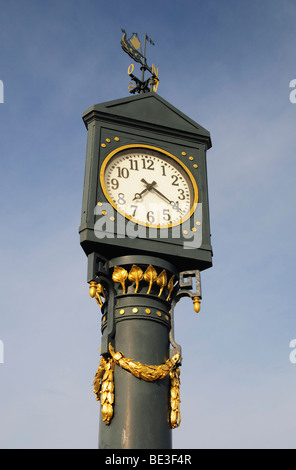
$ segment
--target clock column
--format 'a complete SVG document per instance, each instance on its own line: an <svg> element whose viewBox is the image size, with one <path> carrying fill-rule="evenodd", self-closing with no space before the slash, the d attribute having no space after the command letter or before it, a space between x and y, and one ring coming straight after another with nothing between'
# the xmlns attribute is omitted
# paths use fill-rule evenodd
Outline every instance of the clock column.
<svg viewBox="0 0 296 470"><path fill-rule="evenodd" d="M102 343L101 352L107 363L103 372L101 363L94 383L96 392L101 402L101 418L99 436L99 448L104 449L112 448L123 449L170 449L172 445L171 429L178 426L180 419L178 395L178 380L180 355L170 348L170 335L172 323L171 303L177 278L177 270L172 264L156 257L124 256L108 261L108 287L104 276L96 276L100 282L90 281L91 296L95 287L101 300L102 318ZM173 392L174 398L170 398Z"/></svg>

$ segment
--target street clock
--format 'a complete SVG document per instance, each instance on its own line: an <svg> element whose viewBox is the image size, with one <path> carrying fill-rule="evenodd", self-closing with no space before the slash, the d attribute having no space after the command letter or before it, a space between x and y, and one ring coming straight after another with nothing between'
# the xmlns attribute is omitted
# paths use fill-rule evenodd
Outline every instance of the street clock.
<svg viewBox="0 0 296 470"><path fill-rule="evenodd" d="M95 299L101 311L101 333L100 362L93 382L95 395L101 406L99 447L106 449L170 449L172 445L172 431L181 423L180 398L180 367L182 363L181 346L175 341L174 324L174 308L182 297L190 297L196 314L200 309L201 293L200 272L212 266L212 251L210 229L206 153L212 146L209 132L156 93L158 85L158 68L148 66L146 56L146 43L155 44L145 33L143 50L138 35L134 32L130 38L123 29L121 47L140 67L142 74L141 80L133 74L134 64L128 68L130 80L129 89L132 96L91 106L82 115L87 131L87 146L80 232L80 243L88 259L87 279L90 296ZM150 77L145 81L144 73L149 71Z"/></svg>

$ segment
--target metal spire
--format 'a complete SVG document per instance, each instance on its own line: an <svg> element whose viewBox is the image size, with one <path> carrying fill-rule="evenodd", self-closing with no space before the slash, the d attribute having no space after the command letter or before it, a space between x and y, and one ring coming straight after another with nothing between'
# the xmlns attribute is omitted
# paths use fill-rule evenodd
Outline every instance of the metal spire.
<svg viewBox="0 0 296 470"><path fill-rule="evenodd" d="M123 35L121 41L121 46L124 51L136 62L141 63L141 80L131 73L134 68L132 63L132 70L128 72L131 78L131 80L135 82L136 86L131 87L130 92L131 94L139 93L143 93L155 91L157 90L159 80L158 77L158 68L157 71L153 63L152 67L148 67L146 56L146 46L147 40L151 45L155 45L151 38L145 33L144 40L144 44L143 53L142 50L141 43L138 37L138 33L133 33L129 39L127 36L126 31L122 28ZM145 71L148 71L151 75L146 81L145 79Z"/></svg>

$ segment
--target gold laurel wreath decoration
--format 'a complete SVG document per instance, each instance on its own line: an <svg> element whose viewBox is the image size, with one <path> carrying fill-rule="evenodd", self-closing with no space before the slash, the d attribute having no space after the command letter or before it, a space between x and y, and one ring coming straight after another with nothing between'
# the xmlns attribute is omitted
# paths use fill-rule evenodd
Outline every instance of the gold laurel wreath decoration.
<svg viewBox="0 0 296 470"><path fill-rule="evenodd" d="M94 387L94 393L97 395L96 400L101 401L101 411L103 420L106 424L110 424L110 422L113 416L114 393L114 379L113 381L114 363L111 357L108 361L103 357L102 357L93 383Z"/></svg>
<svg viewBox="0 0 296 470"><path fill-rule="evenodd" d="M165 377L176 367L176 363L180 360L180 354L178 353L171 358L166 361L165 364L157 365L158 366L142 364L138 362L126 357L120 352L115 352L113 347L109 343L109 350L112 358L116 364L123 368L131 373L136 377L141 379L145 381L151 382Z"/></svg>
<svg viewBox="0 0 296 470"><path fill-rule="evenodd" d="M180 405L180 369L178 368L171 371L170 374L170 381L171 385L170 394L170 409L171 407L170 416L170 423L172 429L179 427L181 422Z"/></svg>
<svg viewBox="0 0 296 470"><path fill-rule="evenodd" d="M96 396L96 400L101 401L101 410L103 421L109 425L113 416L114 396L114 368L116 364L129 372L136 377L148 382L152 382L165 377L169 375L170 379L170 425L173 430L181 424L180 405L180 369L176 367L180 359L180 354L178 353L161 365L146 365L126 357L120 352L115 352L110 342L109 349L111 357L107 360L102 356L93 384Z"/></svg>

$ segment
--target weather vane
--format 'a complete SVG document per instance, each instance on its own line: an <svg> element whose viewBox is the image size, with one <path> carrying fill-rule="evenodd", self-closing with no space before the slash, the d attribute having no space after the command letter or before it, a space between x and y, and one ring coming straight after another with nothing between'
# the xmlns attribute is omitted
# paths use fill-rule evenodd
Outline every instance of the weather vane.
<svg viewBox="0 0 296 470"><path fill-rule="evenodd" d="M137 33L132 33L131 37L127 38L126 30L122 29L123 35L121 41L121 46L124 51L136 62L141 64L140 68L142 73L141 80L139 79L132 73L134 69L134 64L131 64L128 69L128 73L135 84L130 81L129 87L129 91L133 94L137 93L156 92L157 90L159 81L158 76L158 67L157 70L153 63L151 68L148 66L146 56L146 44L147 40L151 45L155 45L151 38L149 38L145 32L144 39L144 50L142 51L141 43L138 37ZM144 80L145 71L147 71L152 75L146 80Z"/></svg>

